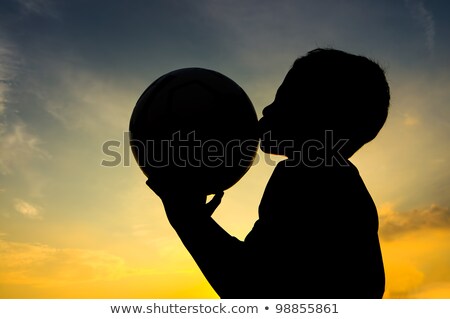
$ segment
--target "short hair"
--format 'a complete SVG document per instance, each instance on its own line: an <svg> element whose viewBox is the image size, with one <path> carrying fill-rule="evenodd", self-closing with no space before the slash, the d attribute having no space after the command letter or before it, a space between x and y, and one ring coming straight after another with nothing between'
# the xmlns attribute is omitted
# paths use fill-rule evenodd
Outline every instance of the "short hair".
<svg viewBox="0 0 450 319"><path fill-rule="evenodd" d="M387 119L390 99L390 92L384 70L375 62L363 56L350 54L339 50L319 48L309 52L306 56L297 58L283 83L288 91L288 95L290 107L296 107L297 102L302 106L300 111L304 114L305 110L314 114L320 114L320 118L324 120L324 124L348 137L355 147L355 151L368 142L375 138Z"/></svg>

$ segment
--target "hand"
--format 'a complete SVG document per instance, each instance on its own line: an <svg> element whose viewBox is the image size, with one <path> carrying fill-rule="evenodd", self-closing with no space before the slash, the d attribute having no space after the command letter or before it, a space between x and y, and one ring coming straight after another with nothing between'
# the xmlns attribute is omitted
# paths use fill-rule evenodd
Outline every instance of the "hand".
<svg viewBox="0 0 450 319"><path fill-rule="evenodd" d="M164 205L166 213L170 223L175 227L182 225L187 225L190 223L198 221L199 219L208 218L213 214L215 210L219 205L224 194L223 192L217 193L210 202L206 203L207 195L198 191L186 188L185 189L178 187L165 187L149 179L146 183L161 199Z"/></svg>

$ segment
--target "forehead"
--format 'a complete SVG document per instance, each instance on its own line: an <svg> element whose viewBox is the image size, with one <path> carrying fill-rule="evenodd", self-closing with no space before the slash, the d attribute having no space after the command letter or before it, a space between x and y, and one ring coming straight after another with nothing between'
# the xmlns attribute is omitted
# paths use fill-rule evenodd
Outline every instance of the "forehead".
<svg viewBox="0 0 450 319"><path fill-rule="evenodd" d="M299 68L294 70L292 69L287 73L281 84L278 88L276 94L275 99L296 99L301 96L305 97L307 94L312 88L312 82L307 81L309 77L308 72L304 72Z"/></svg>

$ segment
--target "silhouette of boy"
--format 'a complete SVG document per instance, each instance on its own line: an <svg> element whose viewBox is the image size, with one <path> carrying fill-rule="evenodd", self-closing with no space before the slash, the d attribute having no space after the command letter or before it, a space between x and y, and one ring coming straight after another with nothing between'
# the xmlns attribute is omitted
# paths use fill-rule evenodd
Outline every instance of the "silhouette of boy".
<svg viewBox="0 0 450 319"><path fill-rule="evenodd" d="M376 207L355 166L348 160L354 153L378 134L387 117L390 96L389 87L382 69L374 62L366 58L331 49L316 49L295 61L278 90L274 102L265 108L260 122L261 148L266 153L285 155L287 159L278 163L267 185L259 207L259 218L243 242L230 235L210 217L224 194L218 194L206 205L206 196L193 190L165 189L149 180L147 183L162 199L169 221L215 291L223 298L382 298L385 286L384 270L378 235L378 217Z"/></svg>

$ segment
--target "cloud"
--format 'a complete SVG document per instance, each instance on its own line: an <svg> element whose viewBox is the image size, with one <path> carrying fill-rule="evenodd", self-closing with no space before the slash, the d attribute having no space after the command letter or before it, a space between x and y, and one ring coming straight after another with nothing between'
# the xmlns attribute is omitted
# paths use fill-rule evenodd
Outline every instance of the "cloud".
<svg viewBox="0 0 450 319"><path fill-rule="evenodd" d="M5 112L6 106L5 108L6 100L6 94L8 90L8 86L5 80L0 80L0 116Z"/></svg>
<svg viewBox="0 0 450 319"><path fill-rule="evenodd" d="M0 120L6 109L7 99L8 92L10 91L10 87L11 83L14 78L16 70L18 66L15 57L15 52L14 48L10 42L1 37L1 31L0 34Z"/></svg>
<svg viewBox="0 0 450 319"><path fill-rule="evenodd" d="M151 233L149 229L149 225L147 224L137 224L132 226L132 235L136 237L146 237Z"/></svg>
<svg viewBox="0 0 450 319"><path fill-rule="evenodd" d="M403 124L406 126L417 126L420 122L419 118L411 115L409 114L405 114L404 117Z"/></svg>
<svg viewBox="0 0 450 319"><path fill-rule="evenodd" d="M391 204L385 204L380 209L380 238L386 274L386 289L385 298L431 298L435 297L450 298L450 214L449 209L435 204L422 209L415 209L408 212L397 212Z"/></svg>
<svg viewBox="0 0 450 319"><path fill-rule="evenodd" d="M421 290L414 293L409 296L410 298L427 299L431 298L433 299L437 299L448 298L450 295L450 282L443 282L441 283L436 283L428 285L428 286Z"/></svg>
<svg viewBox="0 0 450 319"><path fill-rule="evenodd" d="M57 13L54 7L53 1L47 0L16 0L16 1L27 14L33 14L43 16L47 16L55 18L57 17Z"/></svg>
<svg viewBox="0 0 450 319"><path fill-rule="evenodd" d="M93 133L103 132L109 128L115 131L123 131L128 129L128 123L133 105L137 100L140 92L136 92L127 85L122 82L118 83L113 79L96 74L90 70L83 69L75 66L62 63L47 64L47 72L54 80L57 84L50 86L41 83L38 79L33 85L33 89L40 92L40 97L45 103L43 106L46 111L63 125L65 129L72 131L79 130L87 131Z"/></svg>
<svg viewBox="0 0 450 319"><path fill-rule="evenodd" d="M114 280L134 275L139 275L151 273L151 270L147 269L133 268L126 265L123 259L119 257L104 251L81 249L57 248L42 244L36 243L24 243L12 242L0 239L0 259L2 262L0 265L0 285L13 284L19 285L44 286L62 285L62 284L82 282L102 280Z"/></svg>
<svg viewBox="0 0 450 319"><path fill-rule="evenodd" d="M408 233L426 229L450 229L450 211L448 208L435 205L422 209L416 209L409 212L398 212L393 209L392 205L386 204L380 209L380 236L386 240L391 240Z"/></svg>
<svg viewBox="0 0 450 319"><path fill-rule="evenodd" d="M450 298L450 231L446 229L423 228L423 229L413 232L406 233L402 236L387 240L381 239L381 244L386 275L386 289L385 298L431 298L435 297L444 298Z"/></svg>
<svg viewBox="0 0 450 319"><path fill-rule="evenodd" d="M40 213L41 209L40 208L25 201L20 199L16 199L14 207L17 212L26 217L32 219L41 219L42 217Z"/></svg>
<svg viewBox="0 0 450 319"><path fill-rule="evenodd" d="M311 19L308 10L298 10L302 5L292 1L283 2L263 1L256 1L244 2L235 0L230 2L212 1L206 1L201 8L208 17L214 20L215 24L221 27L220 31L224 33L224 37L234 42L235 50L228 52L236 57L243 67L258 70L266 68L281 63L287 63L286 68L300 52L306 52L311 43L303 44L306 40L305 34ZM314 13L318 6L309 4L308 8ZM302 44L303 51L298 49L298 43ZM295 41L291 39L300 39L304 41ZM266 63L269 58L272 63ZM283 50L278 49L283 46Z"/></svg>
<svg viewBox="0 0 450 319"><path fill-rule="evenodd" d="M30 160L38 158L49 158L49 154L41 148L41 140L34 134L30 133L28 126L18 117L13 110L8 109L8 96L10 92L11 83L15 80L16 76L20 69L20 56L16 51L13 44L1 37L0 31L0 174L10 174L17 168L22 168L21 166Z"/></svg>
<svg viewBox="0 0 450 319"><path fill-rule="evenodd" d="M42 148L42 140L34 134L30 133L27 125L23 122L19 120L16 123L10 124L0 122L0 173L5 175L13 173L15 169L23 169L25 164L36 159L48 159L51 157L47 151Z"/></svg>
<svg viewBox="0 0 450 319"><path fill-rule="evenodd" d="M428 50L431 55L434 53L435 39L435 24L433 16L431 12L426 9L422 1L418 1L406 0L405 3L411 13L413 18L417 21L424 30L426 42L425 43Z"/></svg>

